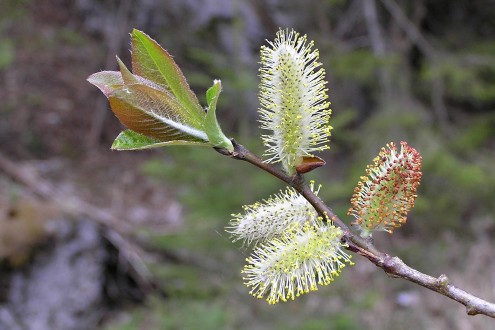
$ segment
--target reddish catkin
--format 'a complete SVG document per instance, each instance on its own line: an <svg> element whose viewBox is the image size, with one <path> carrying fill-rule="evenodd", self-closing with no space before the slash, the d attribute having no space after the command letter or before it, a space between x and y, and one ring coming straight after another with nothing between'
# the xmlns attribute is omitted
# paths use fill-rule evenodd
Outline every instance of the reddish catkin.
<svg viewBox="0 0 495 330"><path fill-rule="evenodd" d="M415 200L417 196L416 192L421 180L421 166L422 158L419 153L405 142L400 143L401 147L399 152L395 143L391 142L386 147L382 148L379 154L373 161L373 165L367 165L366 176L362 176L360 181L354 191L351 201L352 206L347 213L357 219L352 223L360 228L362 236L370 236L372 231L384 231L392 233L395 228L399 227L406 222L407 215L414 205Z"/></svg>

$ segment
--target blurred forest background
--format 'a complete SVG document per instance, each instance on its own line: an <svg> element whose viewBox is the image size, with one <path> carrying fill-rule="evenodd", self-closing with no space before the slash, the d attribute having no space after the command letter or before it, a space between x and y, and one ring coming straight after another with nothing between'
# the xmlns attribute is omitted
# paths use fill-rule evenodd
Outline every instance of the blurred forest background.
<svg viewBox="0 0 495 330"><path fill-rule="evenodd" d="M324 184L320 195L344 220L354 187L367 164L387 142L405 140L422 154L424 174L417 203L406 225L393 235L376 234L376 244L418 269L434 276L446 273L454 284L494 302L495 296L495 0L452 1L442 0L254 0L0 0L0 329L207 329L493 329L493 321L483 316L468 317L461 305L407 282L390 278L365 260L355 255L356 266L345 270L337 281L293 302L273 306L249 296L239 273L249 250L231 242L224 228L232 213L283 188L277 180L248 166L203 148L173 147L155 151L113 152L108 149L122 127L109 110L106 98L85 80L92 72L117 69L115 54L129 64L130 30L137 27L152 36L174 56L196 93L201 97L214 79L221 79L224 87L218 109L224 132L262 155L257 122L257 96L259 47L273 38L279 26L293 28L314 40L328 77L333 112L331 149L322 155L328 164L307 176Z"/></svg>

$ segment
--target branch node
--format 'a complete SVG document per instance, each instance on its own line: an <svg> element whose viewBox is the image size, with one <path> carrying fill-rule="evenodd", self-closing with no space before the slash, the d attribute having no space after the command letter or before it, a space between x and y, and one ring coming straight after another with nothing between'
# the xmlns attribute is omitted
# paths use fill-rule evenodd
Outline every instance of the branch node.
<svg viewBox="0 0 495 330"><path fill-rule="evenodd" d="M235 151L232 152L225 148L213 147L217 152L223 155L228 156L235 156Z"/></svg>
<svg viewBox="0 0 495 330"><path fill-rule="evenodd" d="M444 274L441 274L436 280L436 281L435 285L441 290L444 292L447 291L449 283L450 282L448 277Z"/></svg>
<svg viewBox="0 0 495 330"><path fill-rule="evenodd" d="M229 156L235 159L242 160L246 160L246 152L247 150L240 144L232 138L230 140L235 150L231 151L230 151L226 149L220 149L215 148L216 151L224 155Z"/></svg>
<svg viewBox="0 0 495 330"><path fill-rule="evenodd" d="M466 306L466 311L468 315L475 315L479 314L479 310L473 306L469 305Z"/></svg>
<svg viewBox="0 0 495 330"><path fill-rule="evenodd" d="M301 187L303 187L305 181L304 178L303 174L296 172L291 178L291 180L294 186Z"/></svg>
<svg viewBox="0 0 495 330"><path fill-rule="evenodd" d="M396 274L398 266L398 261L401 260L396 257L391 257L390 255L386 254L384 258L382 260L382 269L391 277L392 277L396 278L401 277Z"/></svg>

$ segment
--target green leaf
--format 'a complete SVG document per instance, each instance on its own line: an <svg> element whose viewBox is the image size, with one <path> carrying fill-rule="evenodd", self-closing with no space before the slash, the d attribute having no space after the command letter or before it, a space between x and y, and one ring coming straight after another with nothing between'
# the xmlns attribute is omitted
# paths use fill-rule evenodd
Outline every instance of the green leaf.
<svg viewBox="0 0 495 330"><path fill-rule="evenodd" d="M142 77L135 75L129 71L125 64L121 61L119 57L117 57L117 61L119 65L120 71L124 85L141 84L163 92L169 96L175 98L170 92L170 91L164 88L160 85L154 82Z"/></svg>
<svg viewBox="0 0 495 330"><path fill-rule="evenodd" d="M131 130L125 130L119 134L112 144L111 149L116 150L138 150L155 148L164 146L177 145L210 145L202 142L188 141L183 140L163 141L161 142L143 135Z"/></svg>
<svg viewBox="0 0 495 330"><path fill-rule="evenodd" d="M158 90L146 85L138 84L125 85L120 88L116 89L110 94L109 99L112 110L124 126L136 132L157 140L161 142L166 141L187 141L201 143L208 143L208 138L203 129L203 122L190 117L188 113L178 101L168 93Z"/></svg>
<svg viewBox="0 0 495 330"><path fill-rule="evenodd" d="M204 127L209 140L211 144L215 147L228 149L230 151L234 150L232 143L222 132L216 117L216 107L219 95L221 91L221 80L215 80L213 86L208 89L206 93L206 97L208 105L208 111L206 116L205 121Z"/></svg>
<svg viewBox="0 0 495 330"><path fill-rule="evenodd" d="M177 99L189 112L192 117L204 119L204 112L195 95L191 90L182 72L169 54L155 41L143 32L135 29L132 32L132 68L134 74L150 80L163 87L170 90Z"/></svg>
<svg viewBox="0 0 495 330"><path fill-rule="evenodd" d="M133 75L127 68L123 62L122 62L118 56L116 58L119 66L121 75L124 82L124 84L135 84L139 83L139 82L138 78Z"/></svg>

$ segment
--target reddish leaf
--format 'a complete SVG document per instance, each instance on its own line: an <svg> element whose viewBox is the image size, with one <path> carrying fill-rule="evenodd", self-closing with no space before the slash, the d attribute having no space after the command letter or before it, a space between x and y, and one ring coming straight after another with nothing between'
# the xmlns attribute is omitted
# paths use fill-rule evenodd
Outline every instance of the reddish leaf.
<svg viewBox="0 0 495 330"><path fill-rule="evenodd" d="M190 118L182 106L172 97L168 94L145 85L134 84L132 85L127 85L115 90L110 94L109 99L112 110L122 123L123 125L136 132L160 141L181 140L207 142L208 140L206 135L202 130L202 123Z"/></svg>

